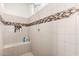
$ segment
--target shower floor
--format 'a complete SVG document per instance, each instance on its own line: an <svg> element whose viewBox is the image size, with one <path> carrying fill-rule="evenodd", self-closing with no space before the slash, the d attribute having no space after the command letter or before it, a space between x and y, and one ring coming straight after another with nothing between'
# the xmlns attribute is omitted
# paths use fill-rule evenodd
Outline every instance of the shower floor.
<svg viewBox="0 0 79 59"><path fill-rule="evenodd" d="M33 56L32 52L29 52L22 55L23 56Z"/></svg>

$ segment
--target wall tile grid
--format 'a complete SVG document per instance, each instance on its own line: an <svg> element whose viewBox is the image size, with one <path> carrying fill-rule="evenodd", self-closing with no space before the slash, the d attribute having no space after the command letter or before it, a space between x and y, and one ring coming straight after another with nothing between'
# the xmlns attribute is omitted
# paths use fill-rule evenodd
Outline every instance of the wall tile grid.
<svg viewBox="0 0 79 59"><path fill-rule="evenodd" d="M69 33L71 31L72 33L74 30L72 30L72 31L70 30L70 31L67 31L67 28L68 28L67 26L69 26L69 24L68 25L66 25L67 28L65 30L66 33L63 35L64 29L61 30L61 28L59 27L59 29L58 29L58 33L57 33L58 36L57 37L58 38L58 41L56 42L56 43L53 42L52 44L53 45L53 47L55 46L56 47L55 44L57 43L59 45L57 46L58 49L57 49L57 51L56 51L56 48L53 48L53 54L52 55L64 55L65 54L65 55L75 55L75 49L74 48L75 46L74 45L71 45L71 41L73 41L74 44L74 39L75 39L74 35L73 34L71 35L69 34L69 37L68 35L67 32ZM25 26L28 27L28 26L37 25L37 24L47 23L47 22L51 22L52 21L62 20L63 18L67 18L73 14L79 11L79 9L76 9L75 7L73 7L67 10L59 12L53 15L48 16L28 24L25 24L25 23L16 23L16 22L10 22L10 21L9 22L8 21L4 21L3 18L0 16L0 20L4 25L12 25L12 26ZM60 25L58 24L59 26L62 26L63 29L63 25L61 24ZM65 38L65 42L64 42L64 38ZM61 37L63 38L61 39ZM69 45L68 43L70 43ZM66 51L65 53L64 51ZM54 29L51 29L54 30ZM37 36L38 37L38 35ZM66 39L68 39L66 40ZM69 39L71 39L69 40ZM64 44L65 43L65 45ZM69 52L69 51L71 51ZM68 22L68 21L67 21ZM71 26L71 25L70 25ZM43 27L42 27L43 28ZM33 31L33 30L32 30ZM34 30L35 31L35 30ZM64 36L65 36L65 37ZM33 37L34 38L34 37ZM40 41L41 42L41 41ZM58 42L58 43L57 42ZM65 47L64 47L65 46ZM79 48L79 47L78 47ZM57 54L56 54L57 53Z"/></svg>

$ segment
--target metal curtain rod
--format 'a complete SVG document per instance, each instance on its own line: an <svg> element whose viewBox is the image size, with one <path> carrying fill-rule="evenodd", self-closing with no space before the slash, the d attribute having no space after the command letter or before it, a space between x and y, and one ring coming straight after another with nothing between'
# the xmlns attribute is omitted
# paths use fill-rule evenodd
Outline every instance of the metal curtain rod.
<svg viewBox="0 0 79 59"><path fill-rule="evenodd" d="M62 11L57 13L53 15L48 16L38 20L30 23L28 24L22 23L18 23L12 22L4 21L2 17L0 15L0 22L1 22L5 25L20 26L26 26L26 27L39 24L48 22L52 21L56 21L64 18L67 18L71 15L77 12L79 12L79 6L75 6L77 7L73 7L67 10Z"/></svg>

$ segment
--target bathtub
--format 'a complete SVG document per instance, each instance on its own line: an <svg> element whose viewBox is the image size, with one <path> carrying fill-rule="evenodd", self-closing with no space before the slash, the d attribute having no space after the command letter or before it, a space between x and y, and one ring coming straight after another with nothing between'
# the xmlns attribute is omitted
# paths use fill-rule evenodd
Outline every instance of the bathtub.
<svg viewBox="0 0 79 59"><path fill-rule="evenodd" d="M5 45L3 48L3 56L17 56L22 55L26 53L31 52L31 46L29 41L27 42L26 42L22 43L24 42L15 44L9 45Z"/></svg>

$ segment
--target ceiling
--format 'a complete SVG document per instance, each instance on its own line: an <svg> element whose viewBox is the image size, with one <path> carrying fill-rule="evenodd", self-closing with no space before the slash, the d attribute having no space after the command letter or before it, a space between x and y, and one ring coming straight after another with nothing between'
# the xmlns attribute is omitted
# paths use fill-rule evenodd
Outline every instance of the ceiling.
<svg viewBox="0 0 79 59"><path fill-rule="evenodd" d="M37 12L41 9L43 8L41 7L43 7L47 4L43 3L45 4L41 3L1 3L1 7L3 12L11 15L19 16L23 17L28 18Z"/></svg>

